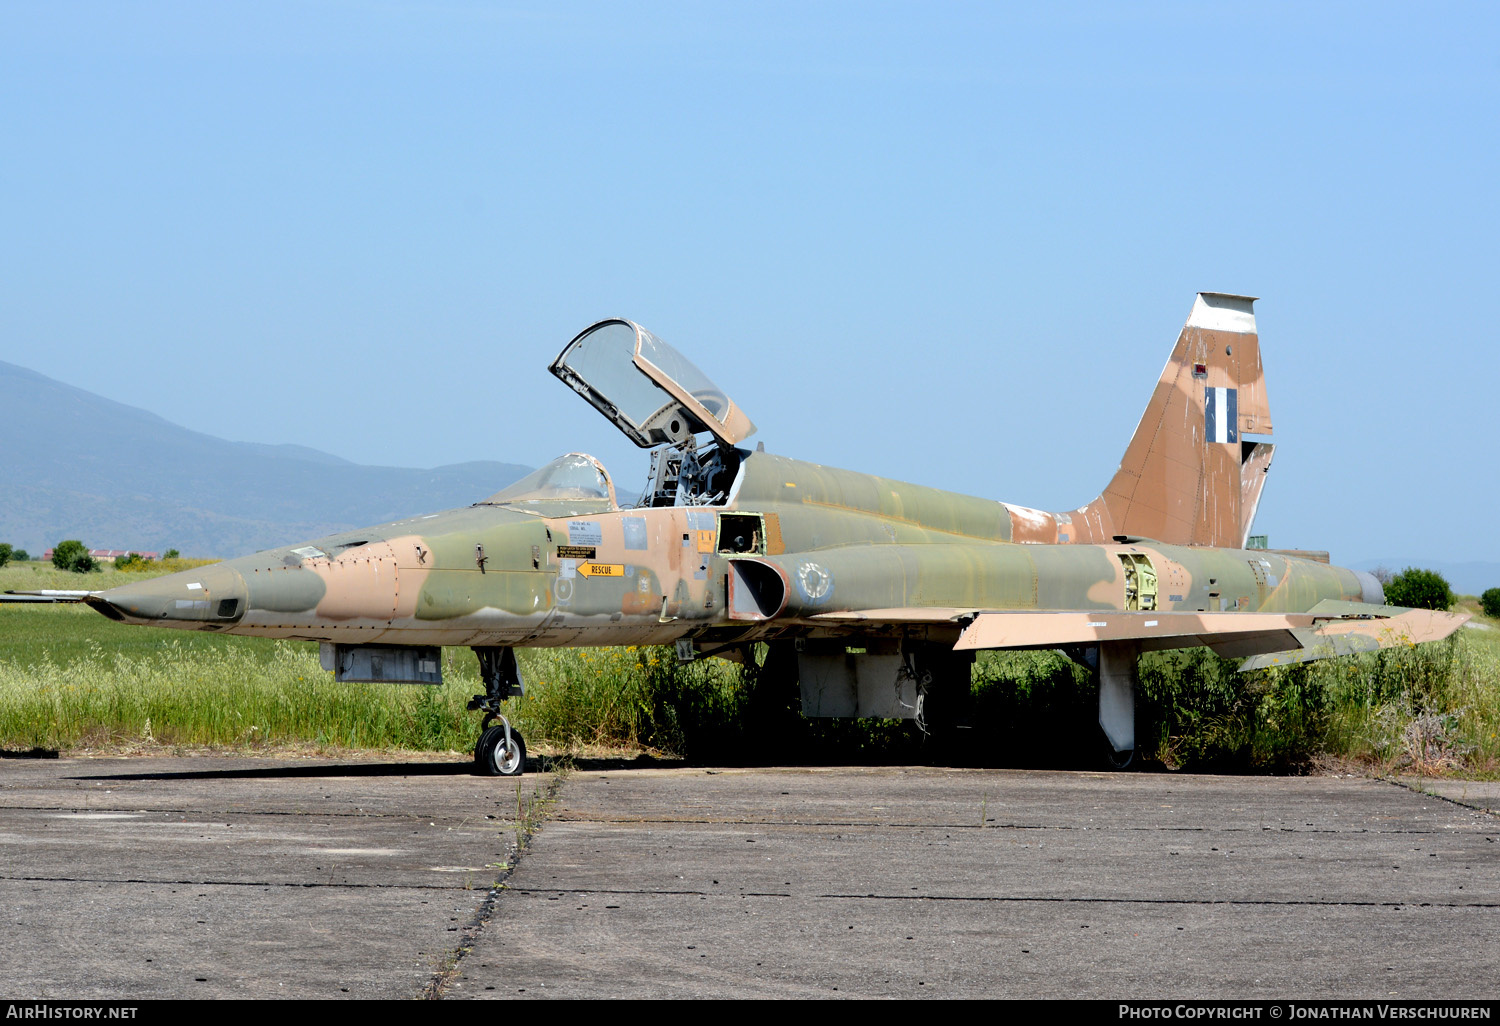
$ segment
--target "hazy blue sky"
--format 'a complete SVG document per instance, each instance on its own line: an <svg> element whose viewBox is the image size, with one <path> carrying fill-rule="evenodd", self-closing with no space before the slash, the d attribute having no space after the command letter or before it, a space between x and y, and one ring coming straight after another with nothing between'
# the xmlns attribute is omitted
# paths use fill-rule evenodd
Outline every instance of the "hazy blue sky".
<svg viewBox="0 0 1500 1026"><path fill-rule="evenodd" d="M228 439L308 444L360 462L424 466L486 458L537 464L570 449L592 450L612 467L622 494L637 492L646 460L544 368L582 326L610 314L636 319L687 353L741 404L775 452L1045 508L1074 508L1109 480L1197 289L1255 294L1279 449L1257 525L1277 546L1329 548L1344 563L1388 555L1500 560L1496 442L1500 19L1495 4L1080 4L304 2L5 3L0 18L0 358Z"/></svg>

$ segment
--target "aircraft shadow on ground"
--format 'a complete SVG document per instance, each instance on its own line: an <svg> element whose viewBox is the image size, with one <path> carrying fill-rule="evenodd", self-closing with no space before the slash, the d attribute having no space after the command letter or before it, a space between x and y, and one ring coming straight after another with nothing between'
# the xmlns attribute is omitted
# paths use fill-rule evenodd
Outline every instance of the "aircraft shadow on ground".
<svg viewBox="0 0 1500 1026"><path fill-rule="evenodd" d="M292 765L257 765L215 769L95 773L79 773L66 778L81 781L279 779L289 780L334 777L449 777L474 775L472 759L449 762L329 762L320 760ZM666 768L722 768L741 769L772 768L800 769L836 766L884 766L911 765L944 768L1005 769L1033 769L1039 767L991 760L979 765L973 761L923 760L909 761L887 757L841 753L842 758L739 759L709 762L648 756L590 758L534 756L528 760L528 774L567 770L589 772L643 770ZM1063 765L1051 765L1046 768L1085 771L1101 769L1099 765L1087 760L1070 763L1065 759ZM1147 773L1159 768L1142 767Z"/></svg>
<svg viewBox="0 0 1500 1026"><path fill-rule="evenodd" d="M344 763L314 762L303 765L253 766L225 769L124 773L78 774L67 779L101 781L150 780L277 779L319 778L332 776L353 777L461 776L473 774L472 760L449 763Z"/></svg>
<svg viewBox="0 0 1500 1026"><path fill-rule="evenodd" d="M294 765L250 766L217 769L75 774L65 779L97 781L160 780L285 779L307 779L333 777L449 777L474 775L473 759L465 758L449 762L347 762L311 760ZM677 759L659 759L649 756L581 759L534 756L528 759L528 774L534 774L569 769L592 771L684 766L689 764Z"/></svg>

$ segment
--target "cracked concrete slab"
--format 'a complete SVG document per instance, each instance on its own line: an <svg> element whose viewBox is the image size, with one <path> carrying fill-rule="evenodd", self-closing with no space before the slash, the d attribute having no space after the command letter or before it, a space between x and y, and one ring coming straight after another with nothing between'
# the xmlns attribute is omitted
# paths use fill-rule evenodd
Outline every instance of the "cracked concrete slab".
<svg viewBox="0 0 1500 1026"><path fill-rule="evenodd" d="M1362 777L1279 778L912 768L578 768L558 782L546 773L511 781L472 777L465 763L200 758L0 760L0 931L17 954L0 965L0 990L14 997L418 997L742 997L1493 998L1500 969L1500 821L1479 807ZM514 858L518 804L556 792L549 818L518 861Z"/></svg>
<svg viewBox="0 0 1500 1026"><path fill-rule="evenodd" d="M1492 813L1500 813L1500 781L1472 781L1411 775L1396 778L1400 785L1416 791L1440 797L1465 806L1482 809Z"/></svg>
<svg viewBox="0 0 1500 1026"><path fill-rule="evenodd" d="M122 998L247 997L409 998L419 996L448 965L515 851L516 783L471 776L465 764L207 758L151 759L4 760L0 765L0 932L20 954L0 962L0 991L14 997ZM550 777L524 777L523 795L530 798Z"/></svg>
<svg viewBox="0 0 1500 1026"><path fill-rule="evenodd" d="M760 996L1205 998L1330 997L1493 997L1500 958L1500 825L1490 815L1362 777L1274 778L883 768L874 769L576 772L446 992L451 997L756 997Z"/></svg>

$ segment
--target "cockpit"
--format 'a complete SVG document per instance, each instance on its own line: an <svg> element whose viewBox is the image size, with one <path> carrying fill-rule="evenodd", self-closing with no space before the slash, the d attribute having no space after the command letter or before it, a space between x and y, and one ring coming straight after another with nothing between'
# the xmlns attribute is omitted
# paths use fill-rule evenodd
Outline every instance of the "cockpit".
<svg viewBox="0 0 1500 1026"><path fill-rule="evenodd" d="M653 448L647 485L636 506L717 505L727 500L745 454L734 446L755 431L755 426L724 393L685 356L639 325L623 319L607 319L592 325L574 338L548 369L595 407L640 448ZM534 509L565 503L572 508L595 502L617 509L614 487L604 467L591 456L571 452L490 497L484 503Z"/></svg>
<svg viewBox="0 0 1500 1026"><path fill-rule="evenodd" d="M604 510L617 508L614 486L604 466L593 457L582 453L570 453L556 459L484 500L483 505L537 506L541 504L564 502L576 507L581 503L598 502Z"/></svg>

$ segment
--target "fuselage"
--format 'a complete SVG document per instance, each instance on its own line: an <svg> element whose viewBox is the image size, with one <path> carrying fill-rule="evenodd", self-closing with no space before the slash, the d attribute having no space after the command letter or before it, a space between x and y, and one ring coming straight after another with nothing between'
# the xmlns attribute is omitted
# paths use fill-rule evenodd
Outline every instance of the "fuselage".
<svg viewBox="0 0 1500 1026"><path fill-rule="evenodd" d="M486 646L571 646L670 643L683 637L728 643L787 636L845 636L891 629L890 616L868 625L831 615L865 610L952 611L931 617L936 639L958 634L964 613L983 610L1305 611L1324 599L1379 602L1378 586L1365 574L1268 551L1166 545L1133 538L1094 544L1090 525L1023 507L742 450L732 489L720 505L617 508L610 499L547 496L444 511L267 551L100 593L91 604L117 619L160 626L350 644Z"/></svg>

